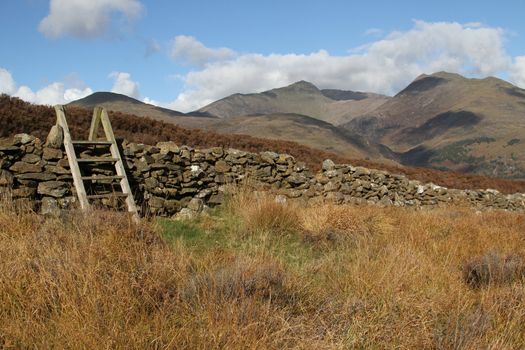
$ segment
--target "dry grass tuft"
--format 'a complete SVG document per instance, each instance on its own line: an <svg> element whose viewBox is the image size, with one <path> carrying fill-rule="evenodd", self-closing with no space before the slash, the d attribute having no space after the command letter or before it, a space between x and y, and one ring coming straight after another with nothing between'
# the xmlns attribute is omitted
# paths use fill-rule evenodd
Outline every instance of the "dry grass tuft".
<svg viewBox="0 0 525 350"><path fill-rule="evenodd" d="M525 262L520 256L514 255L503 256L495 252L490 252L482 256L469 260L463 267L463 274L465 282L472 287L477 288L485 285L509 283L517 280L525 276Z"/></svg>
<svg viewBox="0 0 525 350"><path fill-rule="evenodd" d="M260 234L271 233L274 237L287 235L295 232L300 228L299 215L299 209L296 204L289 202L281 203L273 196L264 192L253 192L245 188L241 188L234 191L228 201L227 206L229 214L240 219L241 225L240 229L244 232L250 234Z"/></svg>

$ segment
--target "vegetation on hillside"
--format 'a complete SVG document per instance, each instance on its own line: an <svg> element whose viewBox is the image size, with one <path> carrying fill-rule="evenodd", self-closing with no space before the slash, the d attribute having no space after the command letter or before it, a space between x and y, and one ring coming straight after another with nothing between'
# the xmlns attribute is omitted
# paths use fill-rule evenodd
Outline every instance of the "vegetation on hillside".
<svg viewBox="0 0 525 350"><path fill-rule="evenodd" d="M253 152L257 152L270 150L290 154L304 162L313 170L319 170L323 160L329 158L338 163L347 163L352 165L385 170L393 173L406 174L409 178L453 188L474 189L494 188L505 193L525 192L525 181L517 181L500 179L477 175L440 171L426 168L404 167L399 167L361 159L351 159L339 156L335 154L314 149L293 142L258 138L245 135L228 135L194 129L185 129L175 125L157 121L147 118L119 113L110 113L113 127L117 136L131 141L152 144L161 141L170 141L195 147L208 147L219 146L230 147ZM0 138L23 132L33 134L44 140L49 130L56 120L55 112L51 107L30 104L19 99L5 95L0 95ZM67 111L70 128L75 137L87 137L91 119L92 112L78 107L68 107Z"/></svg>
<svg viewBox="0 0 525 350"><path fill-rule="evenodd" d="M7 201L0 208L0 348L12 348L241 349L342 349L346 348L369 349L399 348L412 349L517 349L525 347L525 286L524 282L525 218L521 213L489 212L477 213L470 209L452 208L428 211L411 209L322 205L311 208L279 203L263 195L240 191L219 211L190 221L144 222L137 226L125 214L94 212L88 216L70 213L58 218L48 218L29 212L16 212Z"/></svg>

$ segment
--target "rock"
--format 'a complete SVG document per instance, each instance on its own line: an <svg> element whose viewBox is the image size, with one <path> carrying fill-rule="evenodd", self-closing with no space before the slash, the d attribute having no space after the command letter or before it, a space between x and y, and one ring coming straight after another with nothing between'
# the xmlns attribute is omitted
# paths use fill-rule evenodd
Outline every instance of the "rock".
<svg viewBox="0 0 525 350"><path fill-rule="evenodd" d="M56 149L60 149L62 148L64 136L62 127L58 125L54 125L51 129L47 137L45 145L49 148Z"/></svg>
<svg viewBox="0 0 525 350"><path fill-rule="evenodd" d="M21 159L23 162L34 164L40 162L42 159L38 155L29 153L27 154L23 155L25 156Z"/></svg>
<svg viewBox="0 0 525 350"><path fill-rule="evenodd" d="M308 179L307 178L303 173L292 173L291 175L286 178L286 182L287 182L293 185L300 185L306 183Z"/></svg>
<svg viewBox="0 0 525 350"><path fill-rule="evenodd" d="M196 212L198 212L202 211L202 210L204 203L202 199L196 198L192 198L188 204L188 208Z"/></svg>
<svg viewBox="0 0 525 350"><path fill-rule="evenodd" d="M271 166L267 166L259 169L255 172L255 176L258 177L270 177L272 174L272 170Z"/></svg>
<svg viewBox="0 0 525 350"><path fill-rule="evenodd" d="M273 164L276 162L280 155L274 152L267 151L267 152L260 152L261 160L266 163Z"/></svg>
<svg viewBox="0 0 525 350"><path fill-rule="evenodd" d="M356 167L354 174L354 177L358 177L370 175L370 173L371 173L369 169L362 167Z"/></svg>
<svg viewBox="0 0 525 350"><path fill-rule="evenodd" d="M16 178L20 180L27 180L46 181L50 181L56 179L56 175L51 173L43 172L39 172L41 173L26 173L18 175L16 175Z"/></svg>
<svg viewBox="0 0 525 350"><path fill-rule="evenodd" d="M33 136L25 133L20 133L22 134L16 134L14 137L15 142L18 144L20 144L24 145L36 140L37 139Z"/></svg>
<svg viewBox="0 0 525 350"><path fill-rule="evenodd" d="M6 170L0 170L0 186L12 186L14 181L14 177L12 173Z"/></svg>
<svg viewBox="0 0 525 350"><path fill-rule="evenodd" d="M42 195L45 195L57 198L63 197L67 194L69 190L69 186L67 183L60 181L45 181L47 182L42 182L38 184L38 188L37 192Z"/></svg>
<svg viewBox="0 0 525 350"><path fill-rule="evenodd" d="M60 214L60 209L58 203L56 199L51 197L44 197L41 202L41 206L40 213L43 215L48 215L58 217Z"/></svg>
<svg viewBox="0 0 525 350"><path fill-rule="evenodd" d="M39 164L33 164L20 161L12 165L9 169L10 170L16 173L22 174L23 173L32 173L41 172L43 167Z"/></svg>
<svg viewBox="0 0 525 350"><path fill-rule="evenodd" d="M63 153L61 149L45 147L43 151L43 159L46 160L57 160L62 159L63 155Z"/></svg>
<svg viewBox="0 0 525 350"><path fill-rule="evenodd" d="M163 208L165 203L165 200L162 198L153 196L149 199L148 203L151 208Z"/></svg>
<svg viewBox="0 0 525 350"><path fill-rule="evenodd" d="M339 182L333 181L329 181L328 183L324 185L324 191L327 192L333 192L339 190L340 186L341 188L341 183Z"/></svg>
<svg viewBox="0 0 525 350"><path fill-rule="evenodd" d="M145 185L146 189L151 190L152 190L156 189L159 185L159 183L157 179L152 177L145 179Z"/></svg>
<svg viewBox="0 0 525 350"><path fill-rule="evenodd" d="M217 194L213 194L208 201L208 204L215 205L219 205L223 203L224 201L224 195L223 193L219 193Z"/></svg>
<svg viewBox="0 0 525 350"><path fill-rule="evenodd" d="M225 162L226 161L220 160L215 163L215 170L220 173L225 173L229 171L230 171L231 168L232 167Z"/></svg>
<svg viewBox="0 0 525 350"><path fill-rule="evenodd" d="M194 219L196 216L196 212L188 208L182 208L174 217L175 220L182 220L180 221L190 220Z"/></svg>
<svg viewBox="0 0 525 350"><path fill-rule="evenodd" d="M327 159L323 161L322 165L322 169L325 171L333 170L335 167L335 163L331 160L329 159Z"/></svg>
<svg viewBox="0 0 525 350"><path fill-rule="evenodd" d="M178 146L173 142L171 141L167 141L169 142L158 142L156 146L160 151L160 153L167 154L165 153L170 153L179 154L180 150Z"/></svg>

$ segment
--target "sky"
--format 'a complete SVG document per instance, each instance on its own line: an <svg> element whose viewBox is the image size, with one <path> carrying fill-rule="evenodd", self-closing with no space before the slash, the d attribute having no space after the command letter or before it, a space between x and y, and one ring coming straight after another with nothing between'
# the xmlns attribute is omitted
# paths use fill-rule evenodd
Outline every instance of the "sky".
<svg viewBox="0 0 525 350"><path fill-rule="evenodd" d="M3 0L0 5L0 92L37 104L64 104L98 91L110 91L124 94L152 104L188 112L234 93L259 92L304 80L314 83L317 87L395 94L421 74L448 71L476 78L497 76L525 89L525 0L475 1L421 1L279 0L252 1L244 0Z"/></svg>

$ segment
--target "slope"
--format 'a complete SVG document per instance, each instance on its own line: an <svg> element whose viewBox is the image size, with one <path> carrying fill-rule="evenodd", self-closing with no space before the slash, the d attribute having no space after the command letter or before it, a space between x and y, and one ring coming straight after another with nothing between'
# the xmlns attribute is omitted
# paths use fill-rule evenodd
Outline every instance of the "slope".
<svg viewBox="0 0 525 350"><path fill-rule="evenodd" d="M364 114L375 109L388 100L388 96L358 92L338 90L321 90L311 83L304 81L300 81L288 86L259 93L247 94L235 94L212 103L198 110L200 114L216 116L220 118L229 118L237 116L290 113L305 115L337 125L350 120L356 116Z"/></svg>
<svg viewBox="0 0 525 350"><path fill-rule="evenodd" d="M343 125L347 129L388 146L399 154L399 159L406 164L437 167L508 177L525 177L525 91L505 81L491 77L483 79L469 79L457 74L441 72L430 75L422 75L386 103L364 116L358 117Z"/></svg>

